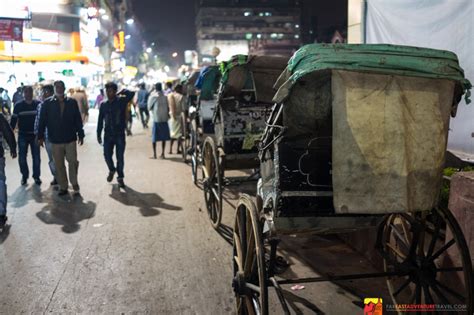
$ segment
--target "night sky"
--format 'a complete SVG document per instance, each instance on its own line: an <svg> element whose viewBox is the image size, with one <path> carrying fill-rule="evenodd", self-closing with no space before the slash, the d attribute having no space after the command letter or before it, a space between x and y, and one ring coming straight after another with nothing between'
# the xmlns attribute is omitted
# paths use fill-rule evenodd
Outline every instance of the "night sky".
<svg viewBox="0 0 474 315"><path fill-rule="evenodd" d="M179 52L181 56L183 51L189 49L195 49L196 44L195 29L195 11L194 0L132 0L133 10L139 23L142 27L145 33L145 39L149 42L154 41L159 52L168 55L175 51Z"/></svg>
<svg viewBox="0 0 474 315"><path fill-rule="evenodd" d="M181 62L183 51L189 49L195 49L196 44L195 29L195 0L131 0L132 4L132 9L138 22L138 27L142 30L144 39L149 43L153 41L156 42L157 51L163 55L169 57L173 51L179 52ZM333 33L331 26L338 25L337 29L342 29L345 31L347 24L347 0L303 0L305 13L317 16L319 31L330 28Z"/></svg>

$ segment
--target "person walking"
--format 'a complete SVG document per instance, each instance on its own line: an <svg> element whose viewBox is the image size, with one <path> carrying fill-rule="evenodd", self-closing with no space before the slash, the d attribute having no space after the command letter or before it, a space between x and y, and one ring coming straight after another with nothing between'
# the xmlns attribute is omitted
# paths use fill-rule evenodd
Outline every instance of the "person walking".
<svg viewBox="0 0 474 315"><path fill-rule="evenodd" d="M162 143L162 152L160 158L165 159L165 151L166 141L170 140L170 132L168 124L169 113L169 109L167 97L164 95L162 85L161 83L155 83L155 91L152 92L148 100L148 108L152 113L154 122L152 132L152 136L153 158L156 159L157 158L156 149L156 142L161 141Z"/></svg>
<svg viewBox="0 0 474 315"><path fill-rule="evenodd" d="M3 113L0 113L0 231L5 226L7 219L7 191L5 169L5 159L3 145L3 139L5 139L10 149L10 154L13 159L17 158L16 147L16 142L14 134Z"/></svg>
<svg viewBox="0 0 474 315"><path fill-rule="evenodd" d="M69 180L75 193L79 194L80 188L78 182L78 169L79 163L77 157L77 147L76 142L82 146L84 139L84 133L82 120L78 105L74 99L70 98L65 95L65 85L63 81L54 81L54 91L55 95L45 100L41 106L38 130L38 141L40 146L44 146L45 140L45 131L48 130L48 138L52 145L53 158L56 168L56 176L59 186L59 190L58 195L62 196L68 194L68 177L66 172L65 159L68 161Z"/></svg>
<svg viewBox="0 0 474 315"><path fill-rule="evenodd" d="M12 99L13 105L17 104L17 103L22 101L24 100L23 93L23 89L24 87L22 82L21 86L17 87L17 89L15 93L13 95Z"/></svg>
<svg viewBox="0 0 474 315"><path fill-rule="evenodd" d="M37 114L37 109L40 102L33 99L33 86L25 86L23 89L24 100L15 105L10 124L12 129L15 130L18 124L18 138L19 160L20 173L22 174L21 185L26 185L29 177L29 169L27 161L28 148L30 148L32 157L33 167L33 179L37 185L41 185L40 172L41 172L40 161L40 149L35 136L35 122Z"/></svg>
<svg viewBox="0 0 474 315"><path fill-rule="evenodd" d="M139 111L141 121L144 129L147 129L150 116L150 114L147 106L149 95L149 94L144 83L142 83L141 85L140 83L140 88L137 94L137 100Z"/></svg>
<svg viewBox="0 0 474 315"><path fill-rule="evenodd" d="M52 143L49 141L48 132L46 128L44 137L45 137L44 145L48 156L48 163L51 173L53 177L53 181L49 185L54 186L58 184L56 177L56 170L54 162L52 148ZM54 95L54 88L52 84L46 84L41 87L41 98L42 102L43 102L50 97ZM38 131L40 115L41 111L42 104L41 102L38 106L36 119L35 122L35 133L37 137Z"/></svg>
<svg viewBox="0 0 474 315"><path fill-rule="evenodd" d="M100 108L97 129L97 141L102 145L102 131L104 130L103 146L104 148L104 157L109 170L107 181L111 182L117 171L117 180L119 187L124 188L124 155L126 143L126 138L125 134L127 129L128 113L128 105L132 100L135 93L124 89L117 94L118 86L115 82L110 82L105 85L107 101L103 102ZM115 147L116 153L117 166L115 166L112 156Z"/></svg>
<svg viewBox="0 0 474 315"><path fill-rule="evenodd" d="M94 108L100 109L100 106L103 101L104 101L105 97L104 92L104 88L103 90L101 87L100 92L97 96L95 101Z"/></svg>
<svg viewBox="0 0 474 315"><path fill-rule="evenodd" d="M175 88L174 92L167 95L170 112L169 126L171 139L170 145L169 154L172 154L172 150L173 146L175 140L177 140L177 154L180 154L182 149L181 136L182 136L181 119L181 114L185 107L185 99L183 93L182 85L178 84Z"/></svg>
<svg viewBox="0 0 474 315"><path fill-rule="evenodd" d="M171 82L166 82L165 85L164 95L167 96L173 92L172 85L173 87L173 83Z"/></svg>
<svg viewBox="0 0 474 315"><path fill-rule="evenodd" d="M89 107L87 95L84 88L82 87L77 87L74 91L71 97L76 100L77 104L78 104L81 115L83 126L87 122L89 114Z"/></svg>

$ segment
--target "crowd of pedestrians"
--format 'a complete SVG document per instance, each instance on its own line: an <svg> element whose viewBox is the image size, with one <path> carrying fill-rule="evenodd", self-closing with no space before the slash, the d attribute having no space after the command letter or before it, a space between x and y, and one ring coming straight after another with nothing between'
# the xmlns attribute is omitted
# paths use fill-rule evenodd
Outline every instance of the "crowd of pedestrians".
<svg viewBox="0 0 474 315"><path fill-rule="evenodd" d="M0 116L0 228L7 222L7 201L4 141L7 145L12 159L18 157L21 176L21 185L27 185L30 175L30 170L27 158L30 151L32 159L32 178L36 185L41 185L41 148L45 147L48 158L48 164L52 177L51 186L58 186L58 196L69 195L69 183L74 195L80 193L78 178L79 161L76 146L82 146L85 138L84 128L89 116L89 102L84 88L71 89L66 94L66 87L63 81L56 81L52 84L42 84L36 96L34 87L21 85L14 94L12 102L4 89L0 88L1 111ZM153 120L151 137L153 153L152 158L157 159L157 142L161 142L161 151L160 158L165 159L166 142L170 141L169 154L171 154L174 140L177 140L177 154L183 149L181 143L181 129L180 120L186 104L182 85L174 86L168 82L164 89L161 83L155 84L151 90L147 90L145 84L141 84L137 93L126 89L119 90L116 83L108 82L97 97L93 106L99 110L97 126L97 142L103 146L103 153L108 172L106 179L110 183L116 174L119 187L125 188L124 156L127 136L131 136L132 110L138 107L138 112L143 128L148 129L150 115ZM115 162L113 157L115 150Z"/></svg>

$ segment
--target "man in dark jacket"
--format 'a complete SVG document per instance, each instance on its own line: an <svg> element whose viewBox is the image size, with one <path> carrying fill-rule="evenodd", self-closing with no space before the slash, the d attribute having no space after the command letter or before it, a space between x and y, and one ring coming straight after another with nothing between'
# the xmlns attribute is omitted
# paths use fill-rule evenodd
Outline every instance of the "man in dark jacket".
<svg viewBox="0 0 474 315"><path fill-rule="evenodd" d="M32 86L25 86L23 90L24 100L16 103L14 109L10 124L14 131L18 124L18 137L19 159L19 164L21 175L22 173L21 185L26 185L29 174L29 169L27 161L28 149L30 147L33 164L33 179L37 185L41 185L40 174L40 149L36 140L34 127L37 114L37 109L40 102L33 99L33 90Z"/></svg>
<svg viewBox="0 0 474 315"><path fill-rule="evenodd" d="M68 178L66 173L65 158L68 162L69 180L75 193L79 193L79 187L77 178L78 166L76 140L79 145L83 145L84 133L82 119L77 102L73 98L66 97L64 81L55 81L54 84L55 95L42 103L38 130L38 139L40 146L44 145L46 127L48 131L48 138L52 145L53 157L56 168L56 176L59 186L59 190L58 195L66 195L68 192Z"/></svg>
<svg viewBox="0 0 474 315"><path fill-rule="evenodd" d="M3 145L3 139L7 140L10 150L10 154L12 158L16 158L17 155L16 150L16 143L14 134L8 122L2 113L0 113L0 231L5 224L7 220L7 208L7 192L5 170L5 161Z"/></svg>
<svg viewBox="0 0 474 315"><path fill-rule="evenodd" d="M134 96L134 92L129 91L125 89L117 93L118 88L116 83L110 82L105 85L107 97L107 101L103 102L100 108L97 129L97 137L99 144L102 144L102 130L104 130L104 157L109 170L107 181L111 182L116 171L118 176L117 179L118 183L121 188L125 187L124 180L124 156L126 141L126 132L128 115L127 106ZM114 147L116 151L117 164L116 168L112 158Z"/></svg>

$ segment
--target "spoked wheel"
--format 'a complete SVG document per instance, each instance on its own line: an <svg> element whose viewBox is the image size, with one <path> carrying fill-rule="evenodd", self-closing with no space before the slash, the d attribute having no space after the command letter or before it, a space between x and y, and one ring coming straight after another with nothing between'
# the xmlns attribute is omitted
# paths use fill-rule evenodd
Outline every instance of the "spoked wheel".
<svg viewBox="0 0 474 315"><path fill-rule="evenodd" d="M192 120L191 129L191 158L192 178L193 182L196 186L197 182L198 173L199 155L198 140L198 136L197 123L195 119Z"/></svg>
<svg viewBox="0 0 474 315"><path fill-rule="evenodd" d="M181 112L181 125L182 139L181 137L182 143L182 158L184 163L187 163L187 157L190 146L189 127L188 128L187 116L185 112Z"/></svg>
<svg viewBox="0 0 474 315"><path fill-rule="evenodd" d="M472 266L468 248L465 239L457 222L449 210L436 209L428 213L404 214L393 214L387 217L385 224L379 231L379 236L384 262L385 271L400 273L400 275L389 277L387 281L388 288L394 304L439 304L458 307L457 311L461 313L472 314L473 310L473 289Z"/></svg>
<svg viewBox="0 0 474 315"><path fill-rule="evenodd" d="M236 298L237 313L242 315L253 314L257 314L268 315L268 290L265 267L264 250L262 243L262 230L256 207L252 201L250 196L243 194L240 199L237 207L233 233L233 286Z"/></svg>
<svg viewBox="0 0 474 315"><path fill-rule="evenodd" d="M222 181L220 169L219 159L216 146L212 138L207 137L204 143L202 152L203 158L203 172L204 176L203 183L203 187L207 211L212 225L216 229L219 227L222 215Z"/></svg>

